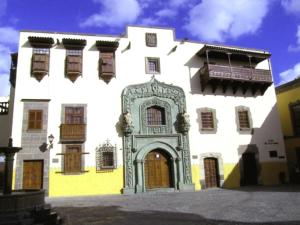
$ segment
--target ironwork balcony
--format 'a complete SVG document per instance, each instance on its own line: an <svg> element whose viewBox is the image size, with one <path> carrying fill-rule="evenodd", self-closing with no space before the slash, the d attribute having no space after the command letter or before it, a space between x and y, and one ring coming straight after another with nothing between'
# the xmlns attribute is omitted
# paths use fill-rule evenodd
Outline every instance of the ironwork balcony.
<svg viewBox="0 0 300 225"><path fill-rule="evenodd" d="M263 94L268 87L272 84L272 80L271 71L267 70L248 68L241 67L220 65L210 64L205 64L200 70L200 77L201 81L202 91L204 91L207 86L211 85L213 89L213 93L216 90L217 86L221 85L224 93L226 91L227 87L231 85L234 93L235 93L240 86L243 90L244 95L249 88L253 89L251 90L254 95L259 88Z"/></svg>
<svg viewBox="0 0 300 225"><path fill-rule="evenodd" d="M7 115L9 111L9 102L0 102L0 115Z"/></svg>
<svg viewBox="0 0 300 225"><path fill-rule="evenodd" d="M86 125L84 124L61 124L60 129L60 141L63 142L84 142L86 138Z"/></svg>

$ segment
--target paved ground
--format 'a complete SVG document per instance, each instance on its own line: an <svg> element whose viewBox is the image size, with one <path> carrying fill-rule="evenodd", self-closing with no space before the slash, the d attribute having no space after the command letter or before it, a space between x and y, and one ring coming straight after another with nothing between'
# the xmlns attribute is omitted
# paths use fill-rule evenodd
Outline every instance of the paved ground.
<svg viewBox="0 0 300 225"><path fill-rule="evenodd" d="M210 189L192 193L150 193L127 196L125 195L61 198L50 198L46 201L51 203L54 208L63 218L66 225L114 225L118 224L127 225L167 225L171 224L178 225L180 224L189 225L195 224L200 225L243 225L254 224L259 225L264 224L273 225L300 225L300 186L287 186L283 187L259 187L243 188L236 190L214 189Z"/></svg>

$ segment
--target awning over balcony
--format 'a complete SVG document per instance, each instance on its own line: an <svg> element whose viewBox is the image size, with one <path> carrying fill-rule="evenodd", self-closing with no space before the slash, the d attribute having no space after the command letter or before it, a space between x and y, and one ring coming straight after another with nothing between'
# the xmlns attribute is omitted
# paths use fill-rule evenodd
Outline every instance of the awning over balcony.
<svg viewBox="0 0 300 225"><path fill-rule="evenodd" d="M251 58L251 62L256 64L264 60L269 58L271 55L269 52L252 49L241 48L229 47L214 45L209 45L207 44L196 54L201 57L205 57L209 56L210 58L223 59L227 60L228 58L228 54L230 54L230 59L233 61L242 61L249 62L249 58Z"/></svg>

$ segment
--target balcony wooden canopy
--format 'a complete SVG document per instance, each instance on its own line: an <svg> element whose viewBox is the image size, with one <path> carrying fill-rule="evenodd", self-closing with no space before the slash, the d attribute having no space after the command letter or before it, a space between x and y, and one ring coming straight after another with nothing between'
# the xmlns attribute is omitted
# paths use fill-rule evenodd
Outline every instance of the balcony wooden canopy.
<svg viewBox="0 0 300 225"><path fill-rule="evenodd" d="M108 41L98 40L100 41L96 41L96 45L99 51L102 52L113 52L118 48L119 44L119 42L115 41Z"/></svg>
<svg viewBox="0 0 300 225"><path fill-rule="evenodd" d="M207 45L207 44L199 51L198 51L197 55L201 57L205 57L209 56L209 58L222 59L228 60L228 55L230 55L230 59L233 61L240 61L249 62L249 58L251 59L251 63L257 64L258 63L264 60L269 58L271 55L269 52L252 49L238 48L221 46L213 45Z"/></svg>
<svg viewBox="0 0 300 225"><path fill-rule="evenodd" d="M66 49L71 49L82 50L86 45L86 40L82 39L77 39L63 38L62 41L63 44Z"/></svg>
<svg viewBox="0 0 300 225"><path fill-rule="evenodd" d="M231 86L234 95L240 87L243 93L244 94L250 89L253 95L255 95L259 89L262 96L266 90L272 83L272 77L270 69L256 69L254 66L258 63L269 58L271 53L255 50L239 49L223 47L221 46L205 45L197 54L198 56L206 58L204 65L200 70L200 77L202 92L204 92L207 86L211 86L214 94L218 87L222 87L223 93ZM212 64L211 60L223 60L223 61L220 65L214 61ZM223 65L225 60L228 61L227 65ZM231 65L234 61L236 65Z"/></svg>
<svg viewBox="0 0 300 225"><path fill-rule="evenodd" d="M43 37L29 36L28 39L29 42L32 47L43 48L50 48L54 43L54 42L53 38L49 37Z"/></svg>

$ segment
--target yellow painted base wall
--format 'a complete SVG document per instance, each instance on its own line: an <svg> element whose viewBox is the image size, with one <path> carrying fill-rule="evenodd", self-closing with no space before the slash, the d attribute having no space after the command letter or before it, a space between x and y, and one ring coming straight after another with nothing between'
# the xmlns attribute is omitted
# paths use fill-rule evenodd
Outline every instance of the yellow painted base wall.
<svg viewBox="0 0 300 225"><path fill-rule="evenodd" d="M279 163L281 162L264 162L262 163L261 164L261 174L262 184L265 185L275 185L280 184L279 173L284 171L285 175L286 180L288 176L287 167L287 166L285 162Z"/></svg>
<svg viewBox="0 0 300 225"><path fill-rule="evenodd" d="M49 197L66 196L75 196L92 195L115 194L121 194L121 190L123 187L123 168L121 167L110 171L96 172L95 166L94 167L86 168L89 172L84 173L77 175L68 175L57 173L59 171L51 168L49 178Z"/></svg>
<svg viewBox="0 0 300 225"><path fill-rule="evenodd" d="M235 188L240 187L240 171L239 164L229 163L227 163L223 165L224 173L224 187L227 188Z"/></svg>
<svg viewBox="0 0 300 225"><path fill-rule="evenodd" d="M201 179L200 174L200 166L198 165L192 165L192 181L195 185L195 190L199 190L201 189L200 180Z"/></svg>

